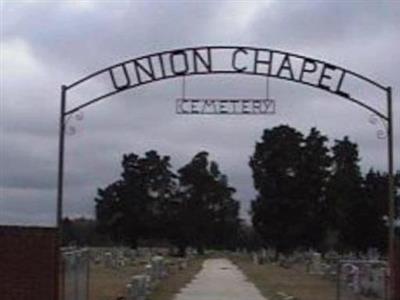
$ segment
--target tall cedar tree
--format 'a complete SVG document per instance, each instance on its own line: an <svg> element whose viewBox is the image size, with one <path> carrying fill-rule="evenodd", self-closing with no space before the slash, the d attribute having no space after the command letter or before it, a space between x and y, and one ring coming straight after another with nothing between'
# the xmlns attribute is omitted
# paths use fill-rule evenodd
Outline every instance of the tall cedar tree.
<svg viewBox="0 0 400 300"><path fill-rule="evenodd" d="M384 253L387 248L388 233L387 220L389 204L388 203L388 177L387 173L381 173L371 169L366 175L364 181L364 196L366 201L366 205L363 217L363 226L368 233L365 236L363 247L372 247L380 249ZM397 171L394 177L396 210L395 213L400 222L400 197L399 193L400 189L400 171ZM400 241L400 226L397 227L398 238Z"/></svg>
<svg viewBox="0 0 400 300"><path fill-rule="evenodd" d="M356 250L360 248L365 248L365 237L368 233L362 223L366 221L364 216L367 205L367 202L363 196L362 184L363 180L359 165L359 157L357 144L351 142L347 136L342 140L336 140L335 144L332 148L333 158L332 173L327 192L328 206L328 216L330 232L337 236L337 245L341 249L351 249Z"/></svg>
<svg viewBox="0 0 400 300"><path fill-rule="evenodd" d="M184 231L184 238L187 244L196 247L199 253L203 253L205 246L222 246L229 247L229 243L236 237L239 224L239 202L233 199L234 189L228 185L227 177L220 173L218 166L215 162L209 162L207 152L198 152L188 164L181 168L178 172L180 176L180 192L179 197L182 203L182 211L180 219L181 227Z"/></svg>
<svg viewBox="0 0 400 300"><path fill-rule="evenodd" d="M388 213L388 179L387 174L382 174L371 169L366 175L364 181L364 198L366 203L362 209L362 213L359 221L365 232L364 239L361 244L362 248L374 247L382 251L386 251L387 245L387 234L388 230L386 226L385 217Z"/></svg>
<svg viewBox="0 0 400 300"><path fill-rule="evenodd" d="M305 139L302 147L301 160L301 166L298 173L299 187L297 191L303 208L302 212L305 216L304 220L306 228L303 238L303 246L310 247L316 249L322 249L327 226L326 216L327 212L326 193L325 193L330 174L331 158L329 154L329 149L326 144L328 142L328 138L320 133L316 128L312 128L309 134Z"/></svg>
<svg viewBox="0 0 400 300"><path fill-rule="evenodd" d="M156 151L148 151L143 158L135 154L123 155L122 166L123 169L122 178L104 189L99 189L96 199L96 215L100 228L105 232L110 233L114 240L123 243L128 243L133 247L137 247L137 242L139 238L150 239L159 238L164 239L168 237L169 208L174 200L174 192L176 189L175 175L170 169L170 158L167 156L160 157Z"/></svg>
<svg viewBox="0 0 400 300"><path fill-rule="evenodd" d="M295 247L303 244L305 234L307 227L306 213L309 209L303 205L305 204L298 193L300 188L299 175L301 168L303 135L295 129L285 125L281 125L272 129L266 129L263 134L261 142L256 142L255 151L249 163L252 170L254 185L257 192L256 198L251 205L252 220L254 228L268 245L276 247L278 251L289 251Z"/></svg>
<svg viewBox="0 0 400 300"><path fill-rule="evenodd" d="M325 217L327 208L325 194L331 160L328 147L326 145L328 138L320 133L317 129L312 128L308 136L304 138L302 134L289 126L281 126L265 130L261 142L256 144L255 151L249 162L253 172L254 185L258 193L256 200L252 202L252 219L254 227L267 243L276 247L280 251L289 251L297 247L309 247L320 248L325 235L326 222Z"/></svg>

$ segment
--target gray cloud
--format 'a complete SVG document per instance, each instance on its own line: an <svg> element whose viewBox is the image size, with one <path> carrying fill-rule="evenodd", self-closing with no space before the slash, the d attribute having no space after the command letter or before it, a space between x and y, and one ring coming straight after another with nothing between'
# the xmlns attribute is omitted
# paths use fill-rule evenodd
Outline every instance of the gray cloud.
<svg viewBox="0 0 400 300"><path fill-rule="evenodd" d="M9 2L2 9L1 56L0 148L0 223L54 224L55 215L57 144L60 85L70 83L87 74L117 62L149 53L176 48L209 44L246 45L275 48L320 58L364 74L394 87L395 116L400 115L398 92L400 88L396 73L400 63L398 54L400 5L395 1L341 2L312 1L218 2L145 1L89 2L79 4L71 2ZM69 124L76 127L77 133L66 138L65 211L68 215L93 215L93 199L98 187L103 187L119 177L122 153L134 152L141 154L150 149L157 149L161 154L171 155L174 168L182 167L199 150L207 149L238 190L237 197L243 204L242 213L244 217L254 194L248 160L263 129L284 123L293 126L305 133L314 125L333 140L348 135L359 144L363 172L372 167L382 170L386 169L385 142L375 138L376 127L368 123L369 113L350 103L319 90L283 81L271 80L271 96L277 100L277 115L265 117L222 117L176 116L174 112L174 100L180 96L181 78L159 82L116 95L84 110L84 121L70 120ZM239 76L210 76L204 77L191 77L187 79L187 92L189 96L214 97L263 97L265 92L265 79ZM400 122L396 120L395 127L396 133L400 132ZM398 153L395 166L400 167ZM396 149L400 148L396 138Z"/></svg>

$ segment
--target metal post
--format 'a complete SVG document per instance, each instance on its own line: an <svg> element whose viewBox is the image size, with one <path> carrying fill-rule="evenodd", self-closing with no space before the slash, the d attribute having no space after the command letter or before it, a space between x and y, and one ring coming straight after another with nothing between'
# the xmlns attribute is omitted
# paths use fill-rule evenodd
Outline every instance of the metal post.
<svg viewBox="0 0 400 300"><path fill-rule="evenodd" d="M56 280L58 289L58 295L57 299L64 299L64 272L62 254L62 227L63 205L63 178L64 156L65 129L65 120L66 98L66 92L67 88L63 85L61 88L61 103L60 107L59 130L59 144L58 165L57 200L57 218L56 223L58 231L58 244L57 267L57 274Z"/></svg>
<svg viewBox="0 0 400 300"><path fill-rule="evenodd" d="M90 251L88 247L86 250L86 259L87 263L86 268L86 298L84 299L89 300L90 298L90 261Z"/></svg>
<svg viewBox="0 0 400 300"><path fill-rule="evenodd" d="M73 251L71 255L73 258L72 272L73 282L73 295L74 295L73 299L76 300L80 300L81 298L81 293L79 287L80 278L80 273L82 269L82 255L81 257L82 252L77 251ZM78 260L78 263L75 262Z"/></svg>
<svg viewBox="0 0 400 300"><path fill-rule="evenodd" d="M337 266L337 268L336 273L337 271L336 278L337 282L336 283L336 300L340 300L341 296L341 281L340 283L341 277L341 263L339 259Z"/></svg>
<svg viewBox="0 0 400 300"><path fill-rule="evenodd" d="M66 97L66 92L67 88L63 85L61 88L61 105L60 109L59 130L59 143L58 166L58 176L57 199L57 226L60 231L60 239L61 237L62 228L63 205L63 180L64 158L64 153L65 131L65 119Z"/></svg>
<svg viewBox="0 0 400 300"><path fill-rule="evenodd" d="M186 79L185 75L183 75L182 86L182 99L186 99Z"/></svg>
<svg viewBox="0 0 400 300"><path fill-rule="evenodd" d="M394 268L395 250L394 245L395 239L395 230L394 226L395 210L394 187L393 162L393 131L392 98L392 91L391 87L387 87L387 116L388 118L387 137L388 145L387 143L388 157L388 199L389 211L388 222L389 234L388 251L389 273L389 300L395 300L393 294L395 285L394 278L395 266Z"/></svg>

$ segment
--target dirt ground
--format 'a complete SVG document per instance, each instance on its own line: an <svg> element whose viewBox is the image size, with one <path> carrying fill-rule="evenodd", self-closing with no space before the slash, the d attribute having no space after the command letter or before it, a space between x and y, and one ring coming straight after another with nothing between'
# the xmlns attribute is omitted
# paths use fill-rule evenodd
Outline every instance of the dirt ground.
<svg viewBox="0 0 400 300"><path fill-rule="evenodd" d="M123 267L119 269L113 269L107 268L102 265L96 265L92 264L90 268L90 281L89 300L114 300L118 298L117 297L126 295L126 286L129 282L131 277L140 273L144 270L144 265L130 265Z"/></svg>
<svg viewBox="0 0 400 300"><path fill-rule="evenodd" d="M288 295L293 296L300 300L337 300L336 295L336 282L329 280L317 275L311 275L306 273L304 268L300 268L286 269L273 264L257 265L253 264L250 259L241 257L231 257L232 261L238 265L248 278L251 281L255 284L262 294L270 300L275 300L282 299L276 293L283 292ZM342 291L342 295L341 300L369 300L373 299L354 295L350 293Z"/></svg>

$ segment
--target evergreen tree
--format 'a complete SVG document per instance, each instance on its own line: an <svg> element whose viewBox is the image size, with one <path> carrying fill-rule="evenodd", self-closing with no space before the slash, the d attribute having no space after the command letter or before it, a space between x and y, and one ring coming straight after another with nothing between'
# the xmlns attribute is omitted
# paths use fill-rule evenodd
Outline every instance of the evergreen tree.
<svg viewBox="0 0 400 300"><path fill-rule="evenodd" d="M332 148L333 156L332 174L328 186L327 196L328 200L328 219L330 232L335 234L338 238L338 242L341 249L355 249L364 244L362 235L365 233L361 224L359 223L363 217L366 202L363 196L362 186L363 180L359 165L359 157L357 144L351 142L347 136L342 140L336 140L335 144Z"/></svg>
<svg viewBox="0 0 400 300"><path fill-rule="evenodd" d="M387 176L371 170L364 178L360 172L358 146L346 137L336 141L330 152L327 146L328 138L313 127L307 137L287 125L264 130L261 142L256 143L254 154L249 160L257 195L251 206L252 220L254 228L267 245L276 247L278 251L289 251L297 247L311 247L323 250L330 249L365 251L371 246L384 250L387 242L387 225L384 218L388 212L388 202ZM396 177L396 184L399 184L399 177Z"/></svg>
<svg viewBox="0 0 400 300"><path fill-rule="evenodd" d="M229 246L229 242L236 236L239 224L239 203L233 199L234 189L229 186L226 176L220 172L217 163L208 161L208 153L203 151L196 154L190 162L179 170L180 178L180 191L179 196L181 203L181 210L180 217L181 227L184 231L182 237L186 244L196 247L199 253L203 253L205 246Z"/></svg>
<svg viewBox="0 0 400 300"><path fill-rule="evenodd" d="M122 212L124 209L125 204L122 198L122 195L124 187L124 183L120 180L119 180L109 185L104 189L98 189L96 198L95 199L96 205L95 209L98 229L100 233L108 234L113 241L118 242L123 242L127 239L126 235L127 229L125 229L124 218ZM134 226L129 234L130 244L136 244L137 234Z"/></svg>
<svg viewBox="0 0 400 300"><path fill-rule="evenodd" d="M364 181L364 188L363 186L365 203L359 215L359 224L364 233L363 235L364 239L359 246L364 249L370 247L379 248L382 252L386 250L387 242L388 229L385 223L385 218L388 214L388 179L387 174L382 174L371 169L366 175Z"/></svg>
<svg viewBox="0 0 400 300"><path fill-rule="evenodd" d="M252 170L255 189L258 191L257 197L252 203L251 209L253 226L267 244L275 247L279 251L288 251L303 244L304 236L307 229L305 219L307 209L303 207L304 203L300 198L298 193L299 189L299 175L302 165L302 151L303 135L295 129L288 126L281 125L272 129L265 129L261 141L256 143L254 155L250 158L250 166Z"/></svg>
<svg viewBox="0 0 400 300"><path fill-rule="evenodd" d="M159 156L156 151L148 151L143 158L135 154L124 155L122 162L123 171L120 179L103 189L99 189L96 199L96 215L99 229L104 233L108 233L115 242L124 243L136 248L138 239L145 239L168 240L179 248L180 254L184 255L186 247L190 246L197 247L200 253L208 246L226 248L235 246L237 233L240 221L238 217L239 211L239 202L233 199L234 190L228 183L227 177L219 171L217 163L208 161L208 152L199 152L189 163L179 170L179 186L176 180L177 176L170 170L170 160L168 156Z"/></svg>
<svg viewBox="0 0 400 300"><path fill-rule="evenodd" d="M168 237L167 226L169 219L168 214L170 205L174 200L174 193L176 189L175 175L170 169L170 158L167 156L160 157L156 151L148 151L143 158L135 154L124 155L122 162L123 171L121 179L110 185L105 190L99 189L96 200L96 214L100 228L110 233L115 241L130 243L131 246L136 247L138 238L159 238L163 239Z"/></svg>
<svg viewBox="0 0 400 300"><path fill-rule="evenodd" d="M388 230L387 217L389 213L388 196L388 174L375 171L372 168L365 176L363 188L365 201L366 203L363 211L362 218L359 222L365 232L363 244L359 245L363 248L372 247L377 248L384 252L387 250ZM399 171L394 175L395 195L395 199L397 199L397 205L395 209L395 217L400 217L400 203L399 199L400 183L400 173Z"/></svg>
<svg viewBox="0 0 400 300"><path fill-rule="evenodd" d="M303 245L317 249L321 249L325 237L327 226L327 216L326 189L330 174L331 158L329 154L329 149L326 144L328 142L328 138L320 133L316 128L312 128L308 136L305 138L301 156L301 165L298 176L299 184L297 191L299 197L304 211L304 220L306 228L303 239Z"/></svg>

